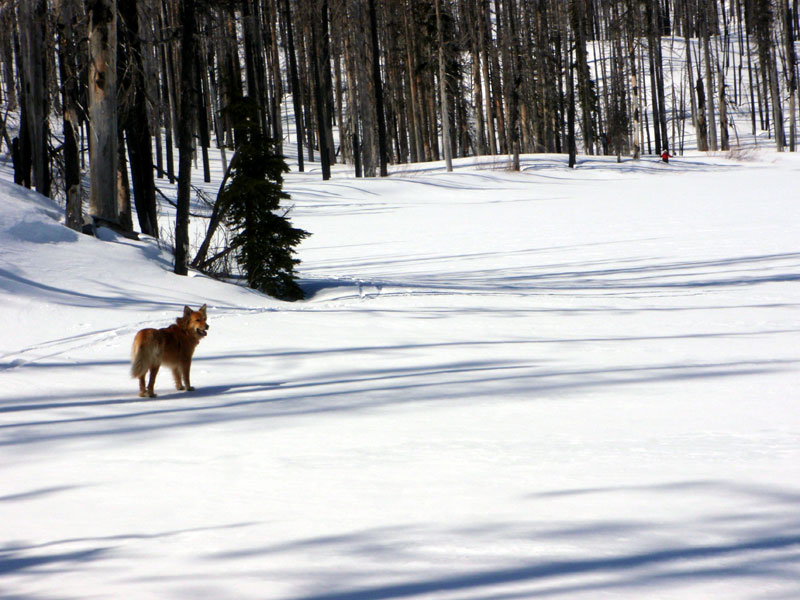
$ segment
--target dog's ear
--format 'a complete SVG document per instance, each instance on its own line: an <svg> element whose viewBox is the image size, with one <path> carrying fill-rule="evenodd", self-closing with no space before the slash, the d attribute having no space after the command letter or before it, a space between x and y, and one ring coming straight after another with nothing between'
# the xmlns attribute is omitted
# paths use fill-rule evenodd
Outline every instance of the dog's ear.
<svg viewBox="0 0 800 600"><path fill-rule="evenodd" d="M200 307L199 312L203 314L204 319L207 315L207 305L205 304Z"/></svg>
<svg viewBox="0 0 800 600"><path fill-rule="evenodd" d="M184 317L186 317L190 316L193 311L192 310L189 306L185 306L184 309Z"/></svg>

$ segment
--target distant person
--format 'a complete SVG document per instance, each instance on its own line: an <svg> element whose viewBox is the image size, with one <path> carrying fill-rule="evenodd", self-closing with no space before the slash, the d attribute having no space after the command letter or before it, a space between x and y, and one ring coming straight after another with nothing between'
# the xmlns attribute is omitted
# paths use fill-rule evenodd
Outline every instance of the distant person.
<svg viewBox="0 0 800 600"><path fill-rule="evenodd" d="M664 147L663 151L661 154L661 158L664 163L669 163L669 160L672 156L669 152L668 148Z"/></svg>

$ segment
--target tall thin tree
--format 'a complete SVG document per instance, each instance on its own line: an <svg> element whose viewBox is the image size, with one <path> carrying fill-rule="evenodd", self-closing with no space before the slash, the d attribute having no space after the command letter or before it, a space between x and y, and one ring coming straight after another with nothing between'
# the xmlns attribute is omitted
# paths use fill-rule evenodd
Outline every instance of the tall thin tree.
<svg viewBox="0 0 800 600"><path fill-rule="evenodd" d="M438 46L438 58L441 113L442 141L446 166L446 170L449 172L453 171L450 133L450 120L446 79L444 38L442 28L441 7L441 0L435 0L435 6Z"/></svg>
<svg viewBox="0 0 800 600"><path fill-rule="evenodd" d="M67 226L75 230L81 230L83 223L80 159L79 152L80 104L77 59L77 41L79 33L78 12L80 5L79 0L57 0L56 6L57 20L57 36L59 44L59 52L58 59L62 98L64 142L63 146L64 168L64 179L66 198L66 210L65 221Z"/></svg>
<svg viewBox="0 0 800 600"><path fill-rule="evenodd" d="M378 30L375 0L368 0L368 13L372 52L372 74L375 98L375 109L377 113L378 145L380 176L384 177L388 176L388 170L387 163L388 159L386 126L383 93L383 87L381 78L378 37Z"/></svg>
<svg viewBox="0 0 800 600"><path fill-rule="evenodd" d="M90 215L96 224L100 223L119 224L119 216L117 212L117 164L118 160L117 145L117 85L116 62L117 38L117 11L116 0L87 0L86 7L89 20L89 83L90 153Z"/></svg>
<svg viewBox="0 0 800 600"><path fill-rule="evenodd" d="M46 28L47 4L46 0L28 0L21 3L19 9L20 40L24 68L21 73L23 84L23 95L26 111L28 128L27 133L32 156L33 185L39 193L49 197L51 179L48 152L49 129L48 124L49 103L47 81Z"/></svg>
<svg viewBox="0 0 800 600"><path fill-rule="evenodd" d="M196 92L194 86L195 35L197 30L196 21L196 0L180 0L181 41L180 64L181 84L178 127L179 168L178 181L176 222L175 231L175 274L188 275L189 247L189 214L191 191L192 147L193 129L196 110L195 106Z"/></svg>

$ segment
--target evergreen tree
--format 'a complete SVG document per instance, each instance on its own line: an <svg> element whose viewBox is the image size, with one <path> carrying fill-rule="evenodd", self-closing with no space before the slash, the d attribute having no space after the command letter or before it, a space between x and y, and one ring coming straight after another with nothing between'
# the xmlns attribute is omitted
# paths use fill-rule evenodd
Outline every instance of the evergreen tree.
<svg viewBox="0 0 800 600"><path fill-rule="evenodd" d="M278 153L275 141L263 133L260 123L258 104L248 98L241 98L233 102L225 111L234 126L236 151L231 163L228 183L223 188L218 199L226 209L226 223L233 233L231 245L236 254L239 266L245 274L249 286L279 299L292 301L304 298L303 292L296 282L294 268L300 261L294 257L293 247L309 235L306 231L292 226L285 214L278 214L281 201L291 198L282 188L284 174L289 170L283 156Z"/></svg>

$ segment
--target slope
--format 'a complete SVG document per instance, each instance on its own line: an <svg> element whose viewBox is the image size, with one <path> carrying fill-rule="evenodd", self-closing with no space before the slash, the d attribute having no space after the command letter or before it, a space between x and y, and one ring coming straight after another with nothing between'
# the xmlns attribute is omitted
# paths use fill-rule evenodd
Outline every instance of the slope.
<svg viewBox="0 0 800 600"><path fill-rule="evenodd" d="M306 301L287 305L199 275L180 279L170 273L170 258L153 240L91 239L64 230L55 206L5 182L0 183L0 297L5 323L0 349L0 524L0 596L12 598L405 598L660 597L790 598L800 577L798 356L800 257L796 157L765 155L757 163L691 156L668 165L583 158L576 172L564 168L561 156L525 157L521 175L490 162L464 161L449 175L437 164L396 171L386 180L355 180L342 171L325 183L313 172L288 177L296 224L314 233L299 250ZM211 329L195 355L194 394L175 392L162 374L154 400L140 400L127 373L128 349L137 328L170 324L185 304L208 303Z"/></svg>

